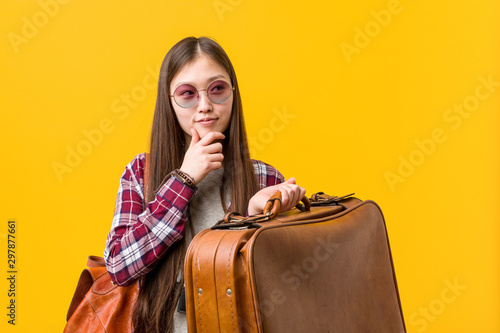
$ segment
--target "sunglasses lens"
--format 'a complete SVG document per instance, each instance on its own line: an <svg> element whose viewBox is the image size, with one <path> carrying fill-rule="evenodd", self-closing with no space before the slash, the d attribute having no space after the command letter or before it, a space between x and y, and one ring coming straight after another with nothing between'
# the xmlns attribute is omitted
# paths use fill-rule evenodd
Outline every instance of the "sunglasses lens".
<svg viewBox="0 0 500 333"><path fill-rule="evenodd" d="M215 81L212 83L210 85L207 89L207 93L210 100L214 103L219 104L223 103L228 100L231 95L232 90L228 83L224 81L218 80L220 81Z"/></svg>
<svg viewBox="0 0 500 333"><path fill-rule="evenodd" d="M197 103L198 99L198 92L194 86L187 84L183 84L176 88L175 92L174 93L174 99L177 104L182 107L187 108L194 106Z"/></svg>

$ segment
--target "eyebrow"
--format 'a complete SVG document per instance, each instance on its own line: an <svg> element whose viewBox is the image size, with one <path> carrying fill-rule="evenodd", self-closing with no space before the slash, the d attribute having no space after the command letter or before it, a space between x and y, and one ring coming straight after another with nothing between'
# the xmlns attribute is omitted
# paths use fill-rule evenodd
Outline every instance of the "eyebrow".
<svg viewBox="0 0 500 333"><path fill-rule="evenodd" d="M226 78L223 74L218 74L216 75L211 77L206 80L210 83L216 80L221 78L228 79L230 78ZM185 81L187 82L180 82L175 86L175 90L178 87L183 84L187 84L194 85L192 84L194 83L190 82Z"/></svg>
<svg viewBox="0 0 500 333"><path fill-rule="evenodd" d="M225 76L221 74L217 74L219 75L216 75L212 77L209 78L208 81L211 82L219 78L225 78Z"/></svg>

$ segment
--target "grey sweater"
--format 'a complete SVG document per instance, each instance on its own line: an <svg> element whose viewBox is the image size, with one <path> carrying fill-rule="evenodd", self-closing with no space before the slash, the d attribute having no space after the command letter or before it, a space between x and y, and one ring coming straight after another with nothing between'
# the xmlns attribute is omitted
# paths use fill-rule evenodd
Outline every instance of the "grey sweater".
<svg viewBox="0 0 500 333"><path fill-rule="evenodd" d="M192 224L194 235L191 234L191 227L186 225L186 236L189 243L196 234L203 230L211 227L218 221L223 218L225 213L222 204L220 194L220 189L222 185L223 169L219 169L211 172L198 185L198 192L193 198L190 203L190 218L189 223ZM187 325L185 313L176 312L174 314L174 333L187 333ZM230 204L230 189L226 186L225 197L226 206Z"/></svg>

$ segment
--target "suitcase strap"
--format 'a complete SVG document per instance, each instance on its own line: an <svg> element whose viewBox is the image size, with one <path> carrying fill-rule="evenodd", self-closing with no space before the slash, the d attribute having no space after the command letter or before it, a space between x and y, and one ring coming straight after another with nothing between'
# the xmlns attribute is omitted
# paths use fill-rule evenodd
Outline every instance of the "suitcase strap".
<svg viewBox="0 0 500 333"><path fill-rule="evenodd" d="M312 206L324 206L331 205L335 206L336 205L341 206L345 209L347 209L347 207L340 202L353 196L355 193L348 194L343 196L330 196L326 194L323 192L317 192L312 195L310 199L311 205Z"/></svg>
<svg viewBox="0 0 500 333"><path fill-rule="evenodd" d="M265 222L275 218L279 213L281 206L281 192L277 191L267 202L262 213L249 216L246 217L237 212L231 212L226 214L224 218L216 223L211 229L244 229L259 228L261 227L260 222ZM310 211L311 206L342 206L345 210L347 207L340 202L354 195L354 193L342 196L330 196L322 192L317 192L309 199L305 196L301 199L302 203L298 203L295 207L303 212Z"/></svg>
<svg viewBox="0 0 500 333"><path fill-rule="evenodd" d="M249 216L246 217L237 212L233 212L227 213L223 219L219 221L211 228L212 230L219 229L242 229L259 228L262 226L257 223L260 222L264 222L275 218L278 214L280 210L282 197L281 192L277 191L274 195L270 197L266 204L264 208L263 213ZM310 203L309 208L310 210Z"/></svg>

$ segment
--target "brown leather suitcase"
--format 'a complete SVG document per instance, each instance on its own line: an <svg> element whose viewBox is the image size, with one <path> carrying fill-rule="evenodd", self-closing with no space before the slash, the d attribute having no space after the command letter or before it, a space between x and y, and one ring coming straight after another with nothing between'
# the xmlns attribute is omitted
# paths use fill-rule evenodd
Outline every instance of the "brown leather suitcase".
<svg viewBox="0 0 500 333"><path fill-rule="evenodd" d="M268 202L263 214L246 218L233 214L227 216L214 227L200 232L192 241L187 252L185 266L185 280L188 328L189 332L360 332L406 332L384 218L378 205L372 201L364 201L351 197L330 197L321 193L311 196L311 201L304 199L301 209L294 209L276 216L280 203L281 195L278 191Z"/></svg>

